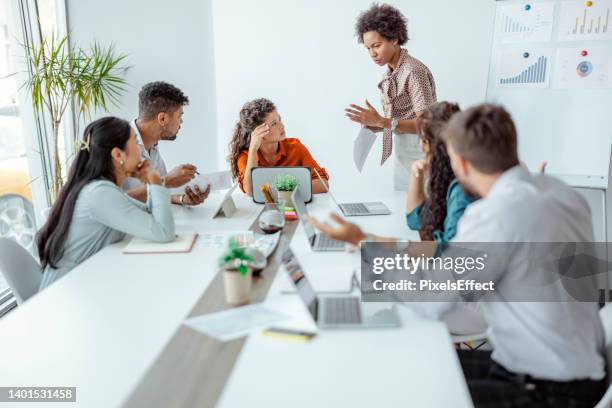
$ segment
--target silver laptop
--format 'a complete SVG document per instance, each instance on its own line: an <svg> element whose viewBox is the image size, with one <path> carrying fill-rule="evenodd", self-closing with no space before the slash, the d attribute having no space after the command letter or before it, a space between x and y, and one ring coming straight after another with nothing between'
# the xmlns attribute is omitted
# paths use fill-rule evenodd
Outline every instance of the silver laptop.
<svg viewBox="0 0 612 408"><path fill-rule="evenodd" d="M400 327L400 320L394 305L377 303L371 304L362 304L359 297L350 295L338 296L318 296L311 285L292 251L289 247L283 254L282 262L289 276L296 288L297 293L320 328L373 328Z"/></svg>
<svg viewBox="0 0 612 408"><path fill-rule="evenodd" d="M313 251L343 251L347 243L329 238L325 235L317 232L313 226L304 219L304 216L308 214L305 203L299 194L294 192L292 198L298 216L301 222L303 228L307 236L310 245Z"/></svg>
<svg viewBox="0 0 612 408"><path fill-rule="evenodd" d="M371 202L349 203L338 203L325 180L320 175L314 167L313 170L319 179L327 189L328 193L334 202L340 209L345 216L357 216L380 215L388 215L392 213L385 204L381 202Z"/></svg>

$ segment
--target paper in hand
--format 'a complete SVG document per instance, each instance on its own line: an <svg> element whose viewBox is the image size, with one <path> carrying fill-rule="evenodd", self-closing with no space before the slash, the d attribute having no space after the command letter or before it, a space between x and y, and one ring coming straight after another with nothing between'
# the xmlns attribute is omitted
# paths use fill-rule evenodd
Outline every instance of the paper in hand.
<svg viewBox="0 0 612 408"><path fill-rule="evenodd" d="M221 171L219 172L209 173L202 176L203 178L207 179L211 186L211 191L224 190L232 188L233 183L230 171Z"/></svg>
<svg viewBox="0 0 612 408"><path fill-rule="evenodd" d="M211 191L230 189L233 185L230 171L221 171L197 176L191 181L187 185L173 189L173 193L180 193L184 192L186 187L190 187L193 191L196 184L202 193L211 185Z"/></svg>
<svg viewBox="0 0 612 408"><path fill-rule="evenodd" d="M366 127L362 127L359 132L354 142L354 150L353 152L354 162L358 171L361 172L363 168L366 159L377 137L375 133Z"/></svg>

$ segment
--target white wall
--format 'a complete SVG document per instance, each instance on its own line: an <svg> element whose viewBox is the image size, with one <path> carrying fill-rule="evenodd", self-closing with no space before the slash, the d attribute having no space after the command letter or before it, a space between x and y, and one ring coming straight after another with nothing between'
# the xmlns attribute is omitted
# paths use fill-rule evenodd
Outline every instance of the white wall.
<svg viewBox="0 0 612 408"><path fill-rule="evenodd" d="M105 45L115 44L117 52L128 54L128 63L132 68L127 77L130 87L119 108L111 108L110 114L129 119L136 118L138 107L138 92L143 84L151 81L162 80L172 83L185 92L191 101L185 109L184 122L176 142L162 142L162 153L168 167L187 162L194 163L205 171L217 170L217 154L215 96L215 81L213 57L211 2L206 0L183 0L174 3L140 0L114 0L96 1L68 0L68 21L72 35L72 42L85 47L94 39Z"/></svg>
<svg viewBox="0 0 612 408"><path fill-rule="evenodd" d="M227 145L240 108L245 101L262 96L268 97L276 102L287 126L288 134L303 139L320 163L331 172L334 186L338 191L356 189L379 191L392 189L392 162L379 167L380 143L376 144L360 176L352 164L352 144L357 128L343 116L343 110L350 102L359 102L366 98L380 107L377 85L383 70L374 65L354 36L354 23L358 14L370 5L371 0L344 0L333 2L318 0L263 0L256 2L241 0L182 0L179 7L166 7L166 2L145 0L92 2L67 0L69 24L75 42L84 45L94 38L105 44L114 42L119 52L128 53L131 70L127 78L132 86L119 109L110 112L129 119L137 113L137 94L141 85L149 81L162 79L174 83L189 95L192 103L186 109L184 125L178 141L163 143L163 153L169 165L190 160L207 171L226 168ZM435 76L439 99L457 101L464 107L484 101L492 36L495 2L491 0L402 0L392 1L409 19L409 51L428 65ZM608 193L608 237L612 236L612 192ZM597 213L602 202L595 197L590 201ZM601 217L594 217L596 231L601 231Z"/></svg>
<svg viewBox="0 0 612 408"><path fill-rule="evenodd" d="M356 171L352 161L352 142L359 128L344 116L344 108L351 103L362 103L366 97L380 109L380 96L377 86L384 70L371 62L363 45L357 43L353 28L358 14L369 7L371 0L345 0L332 2L320 0L262 0L257 2L234 0L213 0L213 11L217 92L217 120L219 132L219 160L225 160L228 152L227 145L241 106L245 101L258 97L268 97L276 103L283 118L289 136L298 137L307 145L318 162L330 171L333 188L346 191L363 188L376 191L392 190L393 165L389 160L381 169L380 164L381 143L376 144L367 161L362 176ZM495 2L491 0L403 0L388 2L399 8L409 20L409 35L408 50L430 67L436 80L439 99L457 101L464 107L484 101L492 35Z"/></svg>

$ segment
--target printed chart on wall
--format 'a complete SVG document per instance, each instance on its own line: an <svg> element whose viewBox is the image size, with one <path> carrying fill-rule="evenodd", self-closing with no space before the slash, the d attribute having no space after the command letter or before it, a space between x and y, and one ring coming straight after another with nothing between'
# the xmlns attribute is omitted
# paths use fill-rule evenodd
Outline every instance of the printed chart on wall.
<svg viewBox="0 0 612 408"><path fill-rule="evenodd" d="M526 4L506 5L502 7L498 26L498 30L501 41L503 44L526 42L543 42L550 41L553 33L554 7L554 3L536 3L532 4Z"/></svg>
<svg viewBox="0 0 612 408"><path fill-rule="evenodd" d="M498 86L506 88L548 88L550 80L552 49L540 49L520 50L514 49L512 50L505 50L499 55L498 69L496 74Z"/></svg>
<svg viewBox="0 0 612 408"><path fill-rule="evenodd" d="M561 3L561 10L559 28L559 41L612 40L612 0L593 0L591 1L565 1Z"/></svg>
<svg viewBox="0 0 612 408"><path fill-rule="evenodd" d="M559 48L557 51L553 89L602 89L612 87L612 47L589 47L581 48Z"/></svg>
<svg viewBox="0 0 612 408"><path fill-rule="evenodd" d="M489 102L503 105L511 114L517 125L520 158L530 168L536 168L543 161L548 161L547 173L560 177L575 186L594 188L607 188L612 144L612 36L612 0L497 0L486 98Z"/></svg>

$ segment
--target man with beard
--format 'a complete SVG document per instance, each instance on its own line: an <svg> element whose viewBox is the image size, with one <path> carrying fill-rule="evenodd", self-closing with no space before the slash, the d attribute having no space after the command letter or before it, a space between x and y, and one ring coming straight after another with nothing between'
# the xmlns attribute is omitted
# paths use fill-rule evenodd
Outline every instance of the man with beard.
<svg viewBox="0 0 612 408"><path fill-rule="evenodd" d="M545 244L545 248L575 247L578 243L587 244L595 241L589 205L579 193L560 180L540 174L534 175L521 165L518 157L516 128L510 114L500 106L485 104L454 115L450 120L443 135L454 173L466 192L470 192L482 198L468 207L459 222L457 232L451 244L481 243L485 248L496 250L490 243L502 243L487 261L486 268L470 275L476 280L495 282L495 292L487 293L478 303L489 326L487 332L492 351L474 350L459 350L458 355L475 407L594 407L606 391L606 367L604 355L604 333L597 302L592 297L597 291L595 279L578 279L597 276L592 264L580 264L572 251L570 264L578 264L572 271L564 271L566 251L556 254L553 262L541 262L549 255L535 250ZM335 216L339 228L310 219L312 223L332 238L358 244L361 240L376 241L377 237L366 234L358 227ZM444 295L443 302L406 302L407 306L426 317L439 318L466 299L465 294L455 292ZM574 297L573 289L586 289L587 297ZM449 247L441 256L454 256ZM444 276L454 277L452 271Z"/></svg>
<svg viewBox="0 0 612 408"><path fill-rule="evenodd" d="M167 172L164 160L161 156L158 146L159 140L175 140L182 123L183 107L189 103L188 97L178 88L170 84L159 81L145 84L139 93L139 115L131 124L135 132L143 161L147 160L152 168L156 169L162 177L162 186L169 188L182 187L193 179L197 171L196 167L191 164L182 164ZM175 194L171 196L171 203L182 205L197 205L203 203L210 191L210 186L206 191L202 191L196 186L193 190L186 186L184 194ZM137 179L129 177L122 187L131 197L143 202L147 202L147 186Z"/></svg>

